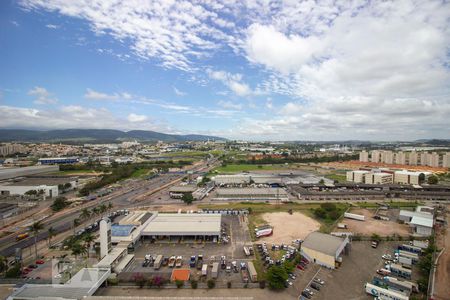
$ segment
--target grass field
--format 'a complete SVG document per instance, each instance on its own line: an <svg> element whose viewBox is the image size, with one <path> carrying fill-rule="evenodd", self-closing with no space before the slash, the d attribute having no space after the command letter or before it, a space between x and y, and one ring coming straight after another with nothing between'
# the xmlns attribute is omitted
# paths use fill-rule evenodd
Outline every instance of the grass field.
<svg viewBox="0 0 450 300"><path fill-rule="evenodd" d="M150 175L151 170L149 169L145 169L146 168L142 169L139 169L132 173L131 178L137 178Z"/></svg>
<svg viewBox="0 0 450 300"><path fill-rule="evenodd" d="M246 164L229 164L231 165L222 166L217 168L212 172L221 173L237 173L246 171L265 170L280 170L289 168L289 165L279 164L268 165Z"/></svg>
<svg viewBox="0 0 450 300"><path fill-rule="evenodd" d="M94 170L67 170L63 171L60 171L52 173L50 174L54 175L58 175L63 176L67 175L88 174L93 174L98 173ZM97 172L100 173L102 172Z"/></svg>
<svg viewBox="0 0 450 300"><path fill-rule="evenodd" d="M342 182L346 182L346 175L342 174L338 174L334 173L335 174L328 174L323 177L325 177L334 181Z"/></svg>

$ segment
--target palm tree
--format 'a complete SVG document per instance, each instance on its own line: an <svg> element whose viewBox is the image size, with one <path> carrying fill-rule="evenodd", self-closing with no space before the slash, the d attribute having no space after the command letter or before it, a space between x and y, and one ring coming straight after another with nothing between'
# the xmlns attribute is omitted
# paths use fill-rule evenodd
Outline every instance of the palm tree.
<svg viewBox="0 0 450 300"><path fill-rule="evenodd" d="M73 255L74 255L76 259L78 255L84 255L82 254L86 253L86 248L82 245L78 243L74 243L71 248L72 254Z"/></svg>
<svg viewBox="0 0 450 300"><path fill-rule="evenodd" d="M92 209L92 213L95 215L99 215L100 211L99 207L95 207Z"/></svg>
<svg viewBox="0 0 450 300"><path fill-rule="evenodd" d="M87 258L89 258L89 252L91 245L91 243L95 241L95 237L90 233L87 233L83 238L85 245L87 254Z"/></svg>
<svg viewBox="0 0 450 300"><path fill-rule="evenodd" d="M101 215L102 214L106 212L107 210L107 206L105 204L101 204L99 207L99 211Z"/></svg>
<svg viewBox="0 0 450 300"><path fill-rule="evenodd" d="M81 219L87 219L91 216L91 212L88 210L90 209L84 208L81 213L80 216Z"/></svg>
<svg viewBox="0 0 450 300"><path fill-rule="evenodd" d="M48 228L48 242L50 248L51 245L51 241L52 237L56 236L56 231L53 227L49 227L51 228Z"/></svg>
<svg viewBox="0 0 450 300"><path fill-rule="evenodd" d="M73 220L73 228L75 234L76 227L80 225L81 223L80 219L77 218Z"/></svg>
<svg viewBox="0 0 450 300"><path fill-rule="evenodd" d="M44 227L44 225L40 222L42 221L38 221L34 223L33 223L30 228L33 233L34 237L35 253L35 258L37 261L37 237L39 233Z"/></svg>
<svg viewBox="0 0 450 300"><path fill-rule="evenodd" d="M110 201L108 204L108 208L109 212L111 209L112 211L113 205Z"/></svg>

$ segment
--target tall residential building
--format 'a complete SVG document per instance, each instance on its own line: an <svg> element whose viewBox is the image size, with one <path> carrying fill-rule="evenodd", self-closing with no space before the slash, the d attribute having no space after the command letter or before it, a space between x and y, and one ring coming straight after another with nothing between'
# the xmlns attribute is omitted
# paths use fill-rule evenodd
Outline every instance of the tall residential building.
<svg viewBox="0 0 450 300"><path fill-rule="evenodd" d="M433 167L439 167L439 154L435 152L431 153L433 154L429 154L428 159L427 165Z"/></svg>
<svg viewBox="0 0 450 300"><path fill-rule="evenodd" d="M420 165L423 166L427 166L428 162L428 154L429 156L428 152L421 152L420 155Z"/></svg>
<svg viewBox="0 0 450 300"><path fill-rule="evenodd" d="M445 168L450 168L450 152L448 152L443 155L442 164L442 166Z"/></svg>
<svg viewBox="0 0 450 300"><path fill-rule="evenodd" d="M381 162L384 163L389 164L393 164L394 162L394 155L392 151L383 151L381 154Z"/></svg>
<svg viewBox="0 0 450 300"><path fill-rule="evenodd" d="M418 156L417 152L413 151L411 151L408 156L408 164L411 165L416 166L418 163Z"/></svg>
<svg viewBox="0 0 450 300"><path fill-rule="evenodd" d="M368 152L364 150L365 151L361 151L359 155L359 161L362 162L368 162L369 160L369 156Z"/></svg>
<svg viewBox="0 0 450 300"><path fill-rule="evenodd" d="M405 153L400 151L400 152L395 153L395 163L398 164L405 165L406 163L406 155Z"/></svg>
<svg viewBox="0 0 450 300"><path fill-rule="evenodd" d="M6 156L17 153L23 153L27 150L26 149L23 145L17 144L13 144L9 143L0 146L0 156Z"/></svg>
<svg viewBox="0 0 450 300"><path fill-rule="evenodd" d="M376 150L373 150L371 153L371 162L376 163L382 162L381 161L381 155L380 151Z"/></svg>

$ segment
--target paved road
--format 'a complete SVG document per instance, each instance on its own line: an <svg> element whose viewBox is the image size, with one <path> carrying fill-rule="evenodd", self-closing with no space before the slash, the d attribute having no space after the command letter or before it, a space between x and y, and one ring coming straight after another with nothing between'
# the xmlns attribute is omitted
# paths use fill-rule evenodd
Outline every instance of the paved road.
<svg viewBox="0 0 450 300"><path fill-rule="evenodd" d="M87 205L91 208L99 205L102 203L112 203L115 210L125 208L129 208L146 204L158 204L158 199L147 199L143 201L135 201L141 199L143 195L151 195L156 190L162 186L169 184L186 176L185 174L169 174L162 174L157 177L147 180L130 180L119 189L115 191L111 194L101 198ZM72 228L74 220L79 217L81 208L74 209L70 212L58 215L57 214L43 221L44 229L38 234L37 239L39 241L47 239L48 235L48 228L53 227L57 234L66 231ZM7 256L14 255L16 248L24 249L34 244L34 237L30 237L26 239L17 242L14 235L0 239L0 255ZM204 162L195 166L188 168L198 172L207 171L212 168L215 162L207 166ZM160 195L165 191L161 191L156 195ZM163 202L168 204L166 201Z"/></svg>

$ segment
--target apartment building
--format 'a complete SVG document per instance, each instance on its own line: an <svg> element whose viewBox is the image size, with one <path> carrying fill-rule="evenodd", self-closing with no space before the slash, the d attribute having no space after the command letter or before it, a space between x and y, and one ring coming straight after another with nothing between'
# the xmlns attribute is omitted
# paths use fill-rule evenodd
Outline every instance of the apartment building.
<svg viewBox="0 0 450 300"><path fill-rule="evenodd" d="M394 183L403 184L407 184L418 185L427 180L427 178L433 173L429 172L416 172L404 170L400 171L395 171L394 176Z"/></svg>
<svg viewBox="0 0 450 300"><path fill-rule="evenodd" d="M6 144L0 145L0 156L6 156L18 153L25 153L26 151L26 147L22 146L24 145L8 143Z"/></svg>
<svg viewBox="0 0 450 300"><path fill-rule="evenodd" d="M381 162L381 152L377 150L373 150L371 153L371 162L373 163L377 163Z"/></svg>
<svg viewBox="0 0 450 300"><path fill-rule="evenodd" d="M408 156L408 164L411 165L415 166L418 165L418 156L417 152L413 151L411 151Z"/></svg>
<svg viewBox="0 0 450 300"><path fill-rule="evenodd" d="M369 162L369 153L366 151L361 151L359 155L359 161L362 162Z"/></svg>
<svg viewBox="0 0 450 300"><path fill-rule="evenodd" d="M450 152L448 152L443 155L442 164L442 166L445 168L450 168Z"/></svg>
<svg viewBox="0 0 450 300"><path fill-rule="evenodd" d="M404 165L406 164L406 154L403 152L399 152L395 153L395 164L399 164Z"/></svg>

